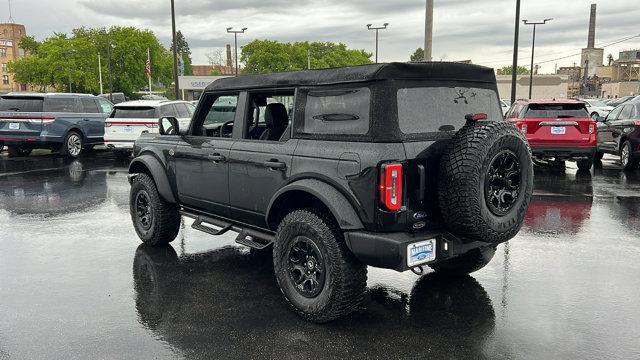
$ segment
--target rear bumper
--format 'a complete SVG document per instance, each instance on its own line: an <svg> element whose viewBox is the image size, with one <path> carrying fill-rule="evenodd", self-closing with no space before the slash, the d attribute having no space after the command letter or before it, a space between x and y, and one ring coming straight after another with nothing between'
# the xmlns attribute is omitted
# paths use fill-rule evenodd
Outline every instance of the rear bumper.
<svg viewBox="0 0 640 360"><path fill-rule="evenodd" d="M63 139L60 137L56 137L33 135L4 135L0 134L0 143L2 143L6 146L26 146L36 148L41 147L46 148L59 146L63 143Z"/></svg>
<svg viewBox="0 0 640 360"><path fill-rule="evenodd" d="M539 157L546 158L544 157L564 158L562 159L571 158L588 158L593 157L596 151L596 145L580 146L539 146L531 145L533 157Z"/></svg>
<svg viewBox="0 0 640 360"><path fill-rule="evenodd" d="M123 140L119 141L109 140L105 140L104 144L107 148L111 149L124 150L133 150L134 145L134 141L125 141Z"/></svg>
<svg viewBox="0 0 640 360"><path fill-rule="evenodd" d="M405 271L410 269L407 264L407 248L410 244L430 239L436 239L435 260L422 264L422 266L436 263L465 253L476 248L496 245L497 244L462 239L444 231L427 231L416 233L397 232L393 233L379 233L363 231L351 231L344 233L347 245L354 255L362 262L370 266L391 269L398 271Z"/></svg>

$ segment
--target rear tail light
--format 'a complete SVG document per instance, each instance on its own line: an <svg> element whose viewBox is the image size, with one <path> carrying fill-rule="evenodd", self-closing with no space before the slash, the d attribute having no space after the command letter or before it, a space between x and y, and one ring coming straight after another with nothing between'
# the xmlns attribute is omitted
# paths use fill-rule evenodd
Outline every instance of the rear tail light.
<svg viewBox="0 0 640 360"><path fill-rule="evenodd" d="M590 125L589 123L589 134L593 134L595 130L595 124L591 123Z"/></svg>
<svg viewBox="0 0 640 360"><path fill-rule="evenodd" d="M379 186L380 198L380 204L390 211L397 211L402 208L403 178L403 168L401 163L389 163L381 165Z"/></svg>
<svg viewBox="0 0 640 360"><path fill-rule="evenodd" d="M21 116L2 116L4 117L0 117L0 119L6 120L7 121L24 122L28 123L39 124L43 123L43 124L55 122L56 118L52 116L37 116L33 117Z"/></svg>
<svg viewBox="0 0 640 360"><path fill-rule="evenodd" d="M636 126L640 126L640 120L634 120L634 125Z"/></svg>
<svg viewBox="0 0 640 360"><path fill-rule="evenodd" d="M113 124L110 122L105 122L104 125L106 127L111 127Z"/></svg>
<svg viewBox="0 0 640 360"><path fill-rule="evenodd" d="M527 124L522 124L521 127L521 131L523 134L527 134L528 127L527 129Z"/></svg>

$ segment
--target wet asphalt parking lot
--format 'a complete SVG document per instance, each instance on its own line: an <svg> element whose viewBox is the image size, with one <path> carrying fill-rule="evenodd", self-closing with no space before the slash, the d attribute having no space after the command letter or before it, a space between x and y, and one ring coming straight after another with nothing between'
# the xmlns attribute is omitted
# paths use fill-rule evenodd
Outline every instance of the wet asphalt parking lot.
<svg viewBox="0 0 640 360"><path fill-rule="evenodd" d="M302 321L287 308L277 288L269 258L234 243L234 234L215 238L190 228L191 220L185 220L181 232L170 248L152 249L141 245L131 225L128 206L127 163L99 150L74 162L50 154L17 159L0 158L0 359L119 359L166 358L311 359L316 358L409 359L640 359L640 171L622 172L614 158L605 157L602 167L582 174L570 163L565 171L536 167L534 196L521 232L510 242L500 245L492 263L472 276L452 280L429 274L423 276L369 268L368 297L361 311L331 324L317 325Z"/></svg>

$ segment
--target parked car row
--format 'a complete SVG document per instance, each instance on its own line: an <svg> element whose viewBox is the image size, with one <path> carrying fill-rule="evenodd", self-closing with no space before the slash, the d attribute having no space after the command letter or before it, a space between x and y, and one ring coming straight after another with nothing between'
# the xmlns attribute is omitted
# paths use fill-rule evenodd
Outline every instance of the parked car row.
<svg viewBox="0 0 640 360"><path fill-rule="evenodd" d="M174 117L186 128L195 109L194 105L185 101L153 100L127 101L114 105L104 97L87 94L53 93L8 93L0 96L0 149L7 145L10 157L29 155L33 149L41 148L50 149L68 157L77 158L83 151L104 143L110 149L131 151L134 142L143 132L157 133L158 119L165 116Z"/></svg>
<svg viewBox="0 0 640 360"><path fill-rule="evenodd" d="M530 145L535 160L552 161L557 165L563 165L566 160L575 161L580 170L590 170L595 160L601 160L604 153L612 154L620 157L620 162L625 170L636 169L640 160L640 97L623 102L615 108L604 106L599 100L583 99L518 100L514 103L505 114L505 119L511 122L524 133Z"/></svg>

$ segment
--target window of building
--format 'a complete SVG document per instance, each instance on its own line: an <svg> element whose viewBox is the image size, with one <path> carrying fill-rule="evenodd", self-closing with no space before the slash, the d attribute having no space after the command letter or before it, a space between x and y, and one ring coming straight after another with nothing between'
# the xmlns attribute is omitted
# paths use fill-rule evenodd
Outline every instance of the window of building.
<svg viewBox="0 0 640 360"><path fill-rule="evenodd" d="M2 63L1 69L2 67L2 72L7 72L8 70L7 63Z"/></svg>
<svg viewBox="0 0 640 360"><path fill-rule="evenodd" d="M0 47L0 57L6 57L6 48L2 47Z"/></svg>
<svg viewBox="0 0 640 360"><path fill-rule="evenodd" d="M9 76L7 75L2 75L2 81L3 85L9 85Z"/></svg>

